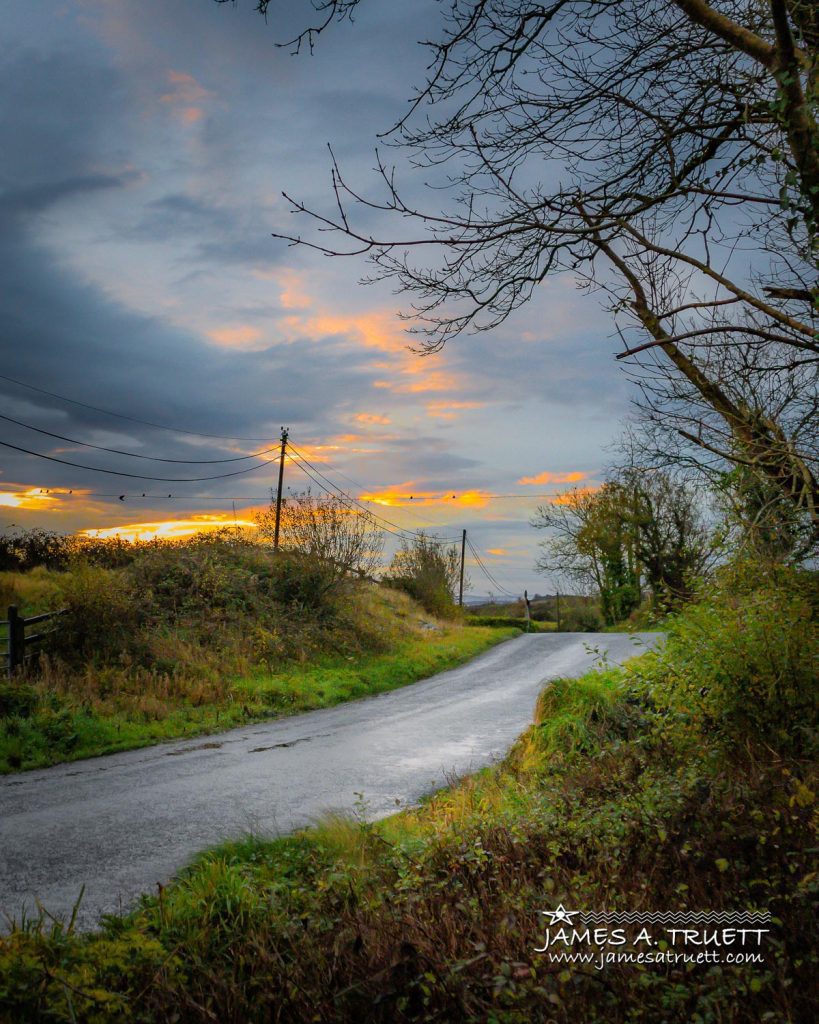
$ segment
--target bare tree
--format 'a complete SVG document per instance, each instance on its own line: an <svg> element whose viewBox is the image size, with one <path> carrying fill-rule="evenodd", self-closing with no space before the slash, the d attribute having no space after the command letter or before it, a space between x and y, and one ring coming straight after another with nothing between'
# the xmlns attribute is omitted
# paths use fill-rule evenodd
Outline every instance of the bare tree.
<svg viewBox="0 0 819 1024"><path fill-rule="evenodd" d="M396 171L379 157L384 196L362 195L331 165L335 211L323 214L292 198L293 208L310 219L321 234L279 236L329 254L366 254L375 266L374 278L389 278L413 296L409 316L430 352L464 330L489 331L525 302L547 275L567 272L606 297L629 360L658 418L690 401L705 412L692 428L670 421L686 452L747 464L818 524L816 458L792 428L816 403L819 191L819 135L816 116L819 14L810 0L595 0L453 0L442 35L432 43L428 78L386 141L408 148L413 162L428 175L440 171L449 185L450 207L440 211L419 208L397 186ZM298 50L334 19L351 16L357 0L315 0L318 22L290 42ZM415 226L404 235L372 234L373 210ZM778 396L760 403L772 374L789 391L788 418L783 420ZM441 258L428 264L413 254L432 244ZM364 206L369 214L358 228L355 213Z"/></svg>
<svg viewBox="0 0 819 1024"><path fill-rule="evenodd" d="M290 496L282 510L281 529L281 544L283 549L318 560L330 569L330 578L338 581L351 574L363 577L371 577L380 564L384 541L383 533L375 528L367 516L351 508L343 499L333 496L319 498L307 492ZM272 538L275 527L275 506L254 515L261 537Z"/></svg>

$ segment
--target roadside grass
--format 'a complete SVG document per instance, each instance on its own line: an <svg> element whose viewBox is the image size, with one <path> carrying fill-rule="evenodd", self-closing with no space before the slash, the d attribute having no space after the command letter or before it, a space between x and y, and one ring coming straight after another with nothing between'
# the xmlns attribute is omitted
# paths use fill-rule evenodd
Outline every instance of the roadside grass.
<svg viewBox="0 0 819 1024"><path fill-rule="evenodd" d="M124 690L119 682L108 696L85 697L77 685L52 690L49 673L29 684L0 688L0 773L27 769L144 746L181 737L203 735L259 721L320 708L400 687L457 666L492 646L519 633L517 629L467 629L459 625L441 625L419 632L412 630L387 653L338 654L322 655L305 664L290 664L275 672L261 668L246 676L224 680L199 703L199 691L187 683L175 688L173 679L156 680L150 693L133 685ZM12 713L3 714L3 701Z"/></svg>
<svg viewBox="0 0 819 1024"><path fill-rule="evenodd" d="M0 939L0 1005L14 1022L53 1021L388 1022L421 1021L671 1024L788 1024L815 1019L813 995L819 955L811 939L819 888L816 790L815 607L801 577L757 578L755 591L722 593L670 621L665 646L628 664L548 685L538 702L533 722L500 765L459 781L412 809L379 822L369 821L365 801L353 817L330 816L315 828L278 840L247 836L202 854L180 877L126 916L108 918L99 932L81 936L41 914ZM673 911L770 910L773 919L763 948L764 962L657 965L558 963L542 952L546 910L562 903L571 910Z"/></svg>

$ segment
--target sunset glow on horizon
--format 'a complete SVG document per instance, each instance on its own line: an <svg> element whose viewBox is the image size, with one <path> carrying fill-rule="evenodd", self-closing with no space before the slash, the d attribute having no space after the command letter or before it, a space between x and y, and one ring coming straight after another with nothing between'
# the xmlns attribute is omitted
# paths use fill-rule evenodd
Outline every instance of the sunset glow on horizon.
<svg viewBox="0 0 819 1024"><path fill-rule="evenodd" d="M360 495L360 500L368 501L385 506L398 508L421 507L441 507L464 506L474 508L483 508L494 495L476 490L471 490L459 492L451 491L434 492L409 489L410 485L402 485L401 489L371 490Z"/></svg>
<svg viewBox="0 0 819 1024"><path fill-rule="evenodd" d="M60 497L72 495L80 497L88 492L80 490L76 491L65 488L47 488L29 487L10 491L0 490L0 507L17 508L24 510L28 509L34 510L51 508Z"/></svg>
<svg viewBox="0 0 819 1024"><path fill-rule="evenodd" d="M257 525L253 520L237 519L231 516L215 514L205 514L191 518L127 524L101 528L89 528L79 531L79 535L92 539L120 539L132 542L159 539L179 539L196 535L194 534L228 528L256 529Z"/></svg>

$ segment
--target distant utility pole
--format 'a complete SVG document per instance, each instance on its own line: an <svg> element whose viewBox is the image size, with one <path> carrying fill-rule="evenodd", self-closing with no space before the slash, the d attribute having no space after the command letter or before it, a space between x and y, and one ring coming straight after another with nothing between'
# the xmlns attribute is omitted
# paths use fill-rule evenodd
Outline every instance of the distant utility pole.
<svg viewBox="0 0 819 1024"><path fill-rule="evenodd" d="M287 428L282 427L281 438L281 447L276 506L274 536L274 552L278 550L279 542L281 511L285 460L287 444L289 433Z"/></svg>
<svg viewBox="0 0 819 1024"><path fill-rule="evenodd" d="M461 557L460 570L459 601L459 607L463 606L464 579L465 557L465 553L467 530L463 528L462 535Z"/></svg>

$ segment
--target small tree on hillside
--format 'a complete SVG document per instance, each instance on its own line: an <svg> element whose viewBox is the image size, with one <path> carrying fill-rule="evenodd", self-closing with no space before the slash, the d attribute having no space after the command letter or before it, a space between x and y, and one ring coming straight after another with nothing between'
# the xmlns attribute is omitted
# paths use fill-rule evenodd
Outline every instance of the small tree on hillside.
<svg viewBox="0 0 819 1024"><path fill-rule="evenodd" d="M402 539L400 548L394 556L384 579L388 584L404 591L421 603L429 613L445 617L455 613L455 599L460 577L460 555L456 545L445 545L435 536L420 532L410 540Z"/></svg>
<svg viewBox="0 0 819 1024"><path fill-rule="evenodd" d="M341 498L331 495L320 499L309 491L289 497L282 511L280 538L283 549L320 562L328 568L331 580L338 581L349 575L371 577L380 564L384 540L383 533L375 528L369 516L352 507ZM272 539L275 527L275 504L271 501L271 507L254 515L262 538Z"/></svg>

